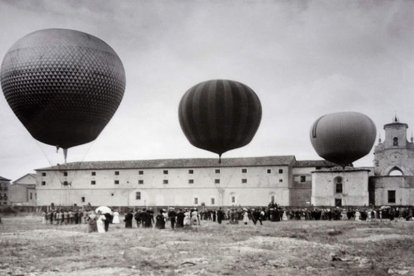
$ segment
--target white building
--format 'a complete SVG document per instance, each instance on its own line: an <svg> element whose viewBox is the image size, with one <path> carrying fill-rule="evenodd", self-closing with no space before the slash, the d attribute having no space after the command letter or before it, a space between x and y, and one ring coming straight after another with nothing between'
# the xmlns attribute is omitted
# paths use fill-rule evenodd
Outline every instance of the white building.
<svg viewBox="0 0 414 276"><path fill-rule="evenodd" d="M84 205L89 203L93 205L126 206L225 206L241 205L246 206L265 206L271 201L286 206L305 206L310 203L311 189L311 171L333 166L325 161L296 161L295 156L272 156L268 157L240 158L223 159L220 165L217 159L179 159L157 160L88 162L70 163L36 170L38 205L48 205L52 203L56 205Z"/></svg>

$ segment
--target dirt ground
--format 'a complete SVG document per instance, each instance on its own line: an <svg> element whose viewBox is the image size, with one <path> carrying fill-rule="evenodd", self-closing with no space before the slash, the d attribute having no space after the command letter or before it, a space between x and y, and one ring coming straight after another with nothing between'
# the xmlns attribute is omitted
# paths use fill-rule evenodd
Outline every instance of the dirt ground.
<svg viewBox="0 0 414 276"><path fill-rule="evenodd" d="M414 275L414 222L399 221L395 222L311 221L265 222L263 226L250 224L231 225L202 221L202 225L188 230L172 230L168 228L164 230L135 228L126 230L122 225L110 225L109 232L101 234L86 232L87 225L43 225L40 217L34 216L1 218L3 222L0 226L0 275L86 275L91 276L114 275L354 275Z"/></svg>

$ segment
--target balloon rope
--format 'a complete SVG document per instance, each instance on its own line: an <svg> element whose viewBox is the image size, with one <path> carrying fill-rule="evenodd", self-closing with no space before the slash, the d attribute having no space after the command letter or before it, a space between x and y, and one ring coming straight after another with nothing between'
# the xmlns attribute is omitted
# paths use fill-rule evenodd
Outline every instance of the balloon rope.
<svg viewBox="0 0 414 276"><path fill-rule="evenodd" d="M219 154L219 162L217 163L221 164L221 154Z"/></svg>
<svg viewBox="0 0 414 276"><path fill-rule="evenodd" d="M63 149L64 161L65 166L67 162L67 157L68 149L66 148Z"/></svg>

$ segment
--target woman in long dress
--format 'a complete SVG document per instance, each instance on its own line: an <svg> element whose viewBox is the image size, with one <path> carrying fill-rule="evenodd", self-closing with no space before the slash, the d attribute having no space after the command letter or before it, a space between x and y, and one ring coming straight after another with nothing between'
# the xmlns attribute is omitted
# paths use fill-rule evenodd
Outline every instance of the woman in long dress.
<svg viewBox="0 0 414 276"><path fill-rule="evenodd" d="M99 210L98 215L98 217L96 223L97 223L97 227L98 233L105 233L105 226L104 222L106 219L106 218Z"/></svg>
<svg viewBox="0 0 414 276"><path fill-rule="evenodd" d="M243 221L245 225L247 225L249 221L249 215L248 210L244 208L243 211Z"/></svg>
<svg viewBox="0 0 414 276"><path fill-rule="evenodd" d="M191 225L191 215L190 211L186 209L184 215L184 227L190 227Z"/></svg>
<svg viewBox="0 0 414 276"><path fill-rule="evenodd" d="M117 210L113 212L113 218L112 223L115 224L119 224L120 222L119 216L119 212L117 212Z"/></svg>

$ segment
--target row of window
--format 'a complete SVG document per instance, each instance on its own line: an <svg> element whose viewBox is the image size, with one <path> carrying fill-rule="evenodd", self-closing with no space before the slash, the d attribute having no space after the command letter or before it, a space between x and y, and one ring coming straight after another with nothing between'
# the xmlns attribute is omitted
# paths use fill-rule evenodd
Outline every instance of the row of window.
<svg viewBox="0 0 414 276"><path fill-rule="evenodd" d="M67 181L63 181L62 184L65 186L67 186L71 184ZM194 179L188 179L188 184L194 184ZM220 179L214 179L214 183L216 184L220 184ZM241 183L245 184L246 183L248 182L247 179L241 179ZM164 179L163 182L163 184L168 184L169 182L169 180L168 179ZM96 185L96 180L91 180L90 184L92 185ZM138 179L138 184L144 184L144 180L140 179L139 181ZM114 184L116 185L120 184L119 180L114 180ZM42 181L40 185L44 186L46 185L46 181ZM283 179L279 179L279 182L282 183L283 181Z"/></svg>
<svg viewBox="0 0 414 276"><path fill-rule="evenodd" d="M139 170L138 173L139 175L143 175L144 173L144 171L143 170ZM194 170L192 169L191 169L187 171L190 174L194 174ZM218 174L220 174L221 170L219 169L215 169L215 173ZM170 172L167 170L163 170L163 174L167 175ZM243 173L247 173L247 169L243 168L245 169L241 169L242 174ZM114 175L120 175L120 171L114 171ZM91 175L92 176L96 176L96 172L92 170ZM283 174L283 169L279 169L278 172L279 174ZM271 169L267 169L267 173L269 174L273 171ZM63 172L63 176L68 176L68 172ZM42 175L43 177L47 175L47 173L46 172L42 172Z"/></svg>
<svg viewBox="0 0 414 276"><path fill-rule="evenodd" d="M141 200L141 192L136 192L135 200ZM193 203L194 205L198 205L199 203L199 199L198 197L194 197L193 199ZM215 205L216 203L216 199L213 197L211 197L210 200L210 205ZM231 198L231 203L236 203L236 196L232 195ZM84 200L84 198L82 198L83 200Z"/></svg>

